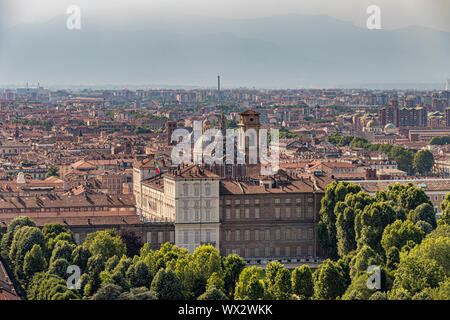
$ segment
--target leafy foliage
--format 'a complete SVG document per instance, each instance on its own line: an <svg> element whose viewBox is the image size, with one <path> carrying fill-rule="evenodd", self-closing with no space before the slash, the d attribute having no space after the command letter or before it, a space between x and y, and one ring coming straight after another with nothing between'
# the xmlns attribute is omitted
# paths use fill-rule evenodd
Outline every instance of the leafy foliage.
<svg viewBox="0 0 450 320"><path fill-rule="evenodd" d="M294 269L292 273L292 292L296 295L301 299L309 299L313 296L314 292L314 284L311 270L308 265L302 265L302 266Z"/></svg>
<svg viewBox="0 0 450 320"><path fill-rule="evenodd" d="M413 167L418 173L423 174L429 173L434 164L434 157L432 153L428 150L421 150L414 155L413 162Z"/></svg>

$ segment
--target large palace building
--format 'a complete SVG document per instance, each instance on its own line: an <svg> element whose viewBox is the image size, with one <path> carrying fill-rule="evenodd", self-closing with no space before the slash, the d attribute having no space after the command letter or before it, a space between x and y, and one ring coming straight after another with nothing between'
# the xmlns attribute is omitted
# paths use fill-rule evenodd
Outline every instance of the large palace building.
<svg viewBox="0 0 450 320"><path fill-rule="evenodd" d="M178 169L171 169L167 172L135 183L140 187L134 188L137 212L147 222L173 222L175 229L175 244L192 252L201 244L213 244L224 256L234 252L249 260L263 260L275 258L285 260L305 258L316 258L323 255L318 242L315 226L319 219L320 202L326 186L332 181L328 177L311 175L305 178L293 177L280 170L277 175L262 177L244 177L232 179L220 179L219 176L197 165L191 165ZM135 177L141 176L139 167L135 167Z"/></svg>
<svg viewBox="0 0 450 320"><path fill-rule="evenodd" d="M245 260L260 263L265 260L277 259L289 262L314 260L323 255L318 240L315 227L319 219L320 202L326 187L332 180L324 176L308 175L303 177L290 175L280 169L276 175L264 176L259 175L259 163L233 167L226 171L234 174L226 174L217 168L191 164L186 166L168 167L157 174L154 160L146 160L135 163L133 178L137 214L146 222L168 222L174 224L176 245L188 249L191 253L201 244L212 244L224 255L236 253L242 256ZM240 129L251 127L258 131L259 127L258 112L243 112L241 116ZM242 135L246 130L239 130L239 146L243 148L247 161L249 145L255 144L249 138Z"/></svg>

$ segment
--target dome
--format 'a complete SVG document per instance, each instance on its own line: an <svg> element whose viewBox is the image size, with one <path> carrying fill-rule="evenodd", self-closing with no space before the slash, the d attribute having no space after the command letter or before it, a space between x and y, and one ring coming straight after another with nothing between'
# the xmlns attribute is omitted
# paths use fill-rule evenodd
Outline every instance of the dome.
<svg viewBox="0 0 450 320"><path fill-rule="evenodd" d="M392 123L388 123L387 125L386 123L385 129L395 129L396 128Z"/></svg>
<svg viewBox="0 0 450 320"><path fill-rule="evenodd" d="M379 125L378 121L377 121L373 119L371 120L367 123L366 127L371 127L369 128L374 127L379 126Z"/></svg>

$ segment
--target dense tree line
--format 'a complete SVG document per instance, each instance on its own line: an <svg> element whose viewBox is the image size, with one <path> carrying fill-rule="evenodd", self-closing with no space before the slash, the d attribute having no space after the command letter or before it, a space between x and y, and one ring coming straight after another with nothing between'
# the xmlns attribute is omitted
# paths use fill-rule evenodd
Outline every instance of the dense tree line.
<svg viewBox="0 0 450 320"><path fill-rule="evenodd" d="M138 237L130 231L103 230L89 234L82 245L77 245L71 231L59 224L47 224L40 230L29 217L18 217L10 223L1 238L0 247L1 259L13 273L13 278L24 289L29 300L61 300L78 299L101 300L233 300L342 299L450 299L450 193L441 204L443 212L441 218L436 222L433 208L423 190L412 185L393 185L386 191L378 191L374 197L362 192L359 186L344 182L338 183L334 182L327 187L322 203L318 228L319 238L329 258L313 270L306 264L292 270L275 261L268 264L265 269L254 266L246 266L242 258L235 254L222 257L214 246L201 246L191 254L185 249L166 242L159 250L151 250L148 244L143 245ZM371 274L366 270L374 265L379 267L381 278L381 289L371 289L366 285ZM67 282L72 275L67 268L74 265L78 266L81 272L77 288L69 289Z"/></svg>
<svg viewBox="0 0 450 320"><path fill-rule="evenodd" d="M429 144L432 145L445 145L450 144L450 136L442 136L438 137L434 137L429 140Z"/></svg>
<svg viewBox="0 0 450 320"><path fill-rule="evenodd" d="M358 148L363 148L370 151L380 151L386 154L390 160L396 161L399 169L405 171L409 174L413 174L416 172L420 174L428 174L431 170L434 164L434 156L429 150L422 150L417 152L398 146L394 146L390 144L372 144L367 140L363 138L350 135L341 135L334 133L327 136L326 141L338 147L347 146Z"/></svg>
<svg viewBox="0 0 450 320"><path fill-rule="evenodd" d="M314 274L315 282L315 298L323 299L450 299L450 193L441 204L443 212L440 219L436 221L434 209L423 189L415 187L412 183L405 185L395 184L389 187L387 191L377 191L373 197L362 191L359 186L345 182L338 183L334 182L326 188L320 213L320 221L318 225L318 237L329 259L322 264ZM379 266L382 280L381 290L376 291L369 289L366 283L369 276L368 266ZM328 284L320 287L321 279Z"/></svg>

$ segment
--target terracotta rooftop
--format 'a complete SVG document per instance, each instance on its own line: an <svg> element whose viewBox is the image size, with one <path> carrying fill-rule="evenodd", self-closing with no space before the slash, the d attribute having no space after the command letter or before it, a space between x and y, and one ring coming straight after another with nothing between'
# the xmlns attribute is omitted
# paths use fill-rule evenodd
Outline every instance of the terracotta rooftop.
<svg viewBox="0 0 450 320"><path fill-rule="evenodd" d="M247 110L245 111L240 113L240 115L258 115L259 113L255 111L251 110Z"/></svg>
<svg viewBox="0 0 450 320"><path fill-rule="evenodd" d="M35 196L29 197L5 197L0 195L0 209L35 209L39 210L43 208L50 208L57 209L62 208L85 207L101 206L102 207L134 207L135 203L134 195L126 195L126 194L118 196L114 195L110 196L103 194L92 194L90 195L71 195L73 196L65 195L66 196L58 195Z"/></svg>
<svg viewBox="0 0 450 320"><path fill-rule="evenodd" d="M201 166L193 165L189 165L189 166L182 168L173 170L166 173L167 177L180 178L189 178L187 179L197 178L201 179L202 178L219 178L219 176L210 171L200 167Z"/></svg>
<svg viewBox="0 0 450 320"><path fill-rule="evenodd" d="M42 227L46 224L53 223L57 223L62 225L73 226L97 226L120 225L134 225L143 223L138 215L134 214L133 215L127 214L128 215L123 214L123 215L106 215L98 216L92 215L84 217L78 217L74 216L68 217L55 216L51 217L32 217L33 221L35 222L38 227ZM7 224L16 217L12 217L1 219Z"/></svg>
<svg viewBox="0 0 450 320"><path fill-rule="evenodd" d="M450 179L411 179L407 180L378 180L356 181L349 181L360 185L362 189L366 192L370 193L374 193L378 190L388 190L388 186L393 185L397 183L404 185L410 182L414 184L415 186L420 187L425 191L441 191L446 193L450 192Z"/></svg>
<svg viewBox="0 0 450 320"><path fill-rule="evenodd" d="M138 168L147 168L147 169L151 168L155 168L155 159L149 158L147 158L141 161L138 161L133 164L133 167ZM168 166L165 160L163 159L159 159L158 162L158 166L161 170L161 168L165 168Z"/></svg>
<svg viewBox="0 0 450 320"><path fill-rule="evenodd" d="M15 181L0 181L0 196L2 192L10 192L8 193L14 192L18 193L26 190L33 191L33 190L38 191L42 191L48 189L48 191L57 192L62 192L64 183L59 179L54 177L50 177L44 180L36 180L26 181L26 183L18 183Z"/></svg>
<svg viewBox="0 0 450 320"><path fill-rule="evenodd" d="M327 177L316 177L310 179L306 178L293 180L286 184L273 188L266 188L265 186L257 185L247 181L224 180L220 182L220 195L241 194L272 194L295 193L301 193L324 192L326 186L334 180ZM315 179L316 183L313 183Z"/></svg>

